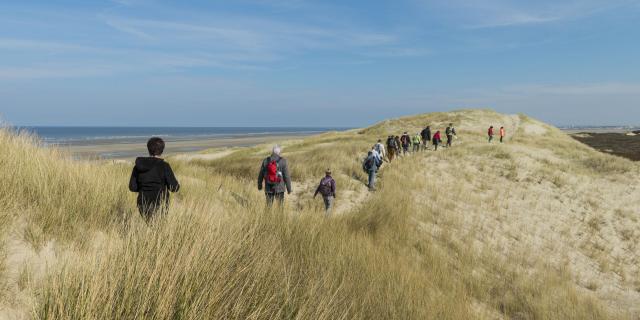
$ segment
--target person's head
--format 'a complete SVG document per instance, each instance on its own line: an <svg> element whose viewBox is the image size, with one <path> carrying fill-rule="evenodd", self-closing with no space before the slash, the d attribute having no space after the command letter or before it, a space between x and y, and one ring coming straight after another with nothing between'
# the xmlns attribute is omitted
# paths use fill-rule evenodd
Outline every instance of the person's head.
<svg viewBox="0 0 640 320"><path fill-rule="evenodd" d="M327 168L325 172L326 177L327 176L330 176L331 174L331 169L329 168Z"/></svg>
<svg viewBox="0 0 640 320"><path fill-rule="evenodd" d="M449 123L449 126L452 127L453 125L453 123Z"/></svg>
<svg viewBox="0 0 640 320"><path fill-rule="evenodd" d="M505 127L501 126L501 130L502 129Z"/></svg>
<svg viewBox="0 0 640 320"><path fill-rule="evenodd" d="M430 126L425 127L428 129L430 129Z"/></svg>
<svg viewBox="0 0 640 320"><path fill-rule="evenodd" d="M372 150L371 152L370 150L368 153L368 156L372 156L373 154Z"/></svg>
<svg viewBox="0 0 640 320"><path fill-rule="evenodd" d="M158 137L153 137L148 140L147 145L148 152L150 156L159 156L163 153L165 146L164 140Z"/></svg>
<svg viewBox="0 0 640 320"><path fill-rule="evenodd" d="M408 134L407 130L406 132L405 130L404 134Z"/></svg>
<svg viewBox="0 0 640 320"><path fill-rule="evenodd" d="M380 139L379 138L377 142L380 143L383 141Z"/></svg>
<svg viewBox="0 0 640 320"><path fill-rule="evenodd" d="M493 126L490 126L490 128L493 128Z"/></svg>
<svg viewBox="0 0 640 320"><path fill-rule="evenodd" d="M279 145L275 145L272 149L272 154L280 156L281 152L281 147Z"/></svg>

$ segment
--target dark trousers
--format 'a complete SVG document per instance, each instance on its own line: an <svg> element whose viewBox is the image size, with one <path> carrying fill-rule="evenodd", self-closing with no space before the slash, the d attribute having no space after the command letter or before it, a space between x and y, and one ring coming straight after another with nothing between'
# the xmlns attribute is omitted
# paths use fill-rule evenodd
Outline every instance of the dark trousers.
<svg viewBox="0 0 640 320"><path fill-rule="evenodd" d="M447 135L447 146L450 147L451 147L452 143L453 137L452 135Z"/></svg>
<svg viewBox="0 0 640 320"><path fill-rule="evenodd" d="M272 207L275 199L278 203L281 206L283 206L284 202L284 193L265 193L266 198L267 206Z"/></svg>
<svg viewBox="0 0 640 320"><path fill-rule="evenodd" d="M503 138L505 137L501 136L500 137L500 143L503 143Z"/></svg>
<svg viewBox="0 0 640 320"><path fill-rule="evenodd" d="M163 192L140 192L137 199L137 206L140 214L148 224L156 215L162 215L168 211L169 199L167 194Z"/></svg>

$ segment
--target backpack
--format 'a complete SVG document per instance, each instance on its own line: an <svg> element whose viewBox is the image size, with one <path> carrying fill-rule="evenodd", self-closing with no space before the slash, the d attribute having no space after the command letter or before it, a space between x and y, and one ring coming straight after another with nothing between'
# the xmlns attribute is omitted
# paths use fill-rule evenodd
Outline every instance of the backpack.
<svg viewBox="0 0 640 320"><path fill-rule="evenodd" d="M326 177L322 179L320 183L319 189L318 189L320 194L326 197L327 196L331 196L332 194L332 178Z"/></svg>
<svg viewBox="0 0 640 320"><path fill-rule="evenodd" d="M390 149L396 149L397 145L396 147L396 142L394 138L388 138L387 140L387 144Z"/></svg>
<svg viewBox="0 0 640 320"><path fill-rule="evenodd" d="M281 177L281 173L279 172L278 163L276 160L271 160L273 159L269 158L266 167L266 175L265 179L267 184L278 184L282 181Z"/></svg>
<svg viewBox="0 0 640 320"><path fill-rule="evenodd" d="M363 165L363 170L368 173L373 166L375 161L375 157L368 157L364 160Z"/></svg>

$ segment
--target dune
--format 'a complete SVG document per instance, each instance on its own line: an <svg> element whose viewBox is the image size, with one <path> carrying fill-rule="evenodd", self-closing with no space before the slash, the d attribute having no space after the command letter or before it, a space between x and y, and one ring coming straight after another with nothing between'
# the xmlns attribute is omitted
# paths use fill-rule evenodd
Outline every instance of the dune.
<svg viewBox="0 0 640 320"><path fill-rule="evenodd" d="M0 194L0 224L3 234L0 276L0 316L13 318L204 319L210 318L247 319L637 319L640 315L640 214L638 210L640 165L636 162L597 151L577 141L556 128L526 116L472 109L391 119L363 129L281 141L292 170L294 189L283 210L266 210L255 180L261 159L268 155L269 145L217 150L197 155L179 155L168 158L184 188L173 197L170 214L149 228L138 218L133 195L125 189L131 164L75 161L63 151L39 148L31 138L0 130L0 178L4 192ZM414 134L427 125L442 131L452 121L459 135L452 148L422 152L395 160L380 171L378 192L368 193L360 160L377 139L407 131ZM321 201L311 196L326 167L331 167L338 185L337 209L329 219L324 216ZM506 143L486 143L487 126L506 128Z"/></svg>

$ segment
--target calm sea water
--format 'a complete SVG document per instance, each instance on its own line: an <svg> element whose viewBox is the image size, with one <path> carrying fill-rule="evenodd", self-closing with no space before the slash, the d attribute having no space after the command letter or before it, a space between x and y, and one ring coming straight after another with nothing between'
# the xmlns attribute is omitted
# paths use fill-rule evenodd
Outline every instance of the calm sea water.
<svg viewBox="0 0 640 320"><path fill-rule="evenodd" d="M28 131L40 137L45 144L54 145L89 145L123 143L137 143L144 142L152 136L161 137L168 141L178 141L233 137L259 135L288 134L309 134L344 130L348 128L300 127L21 127L16 129Z"/></svg>

